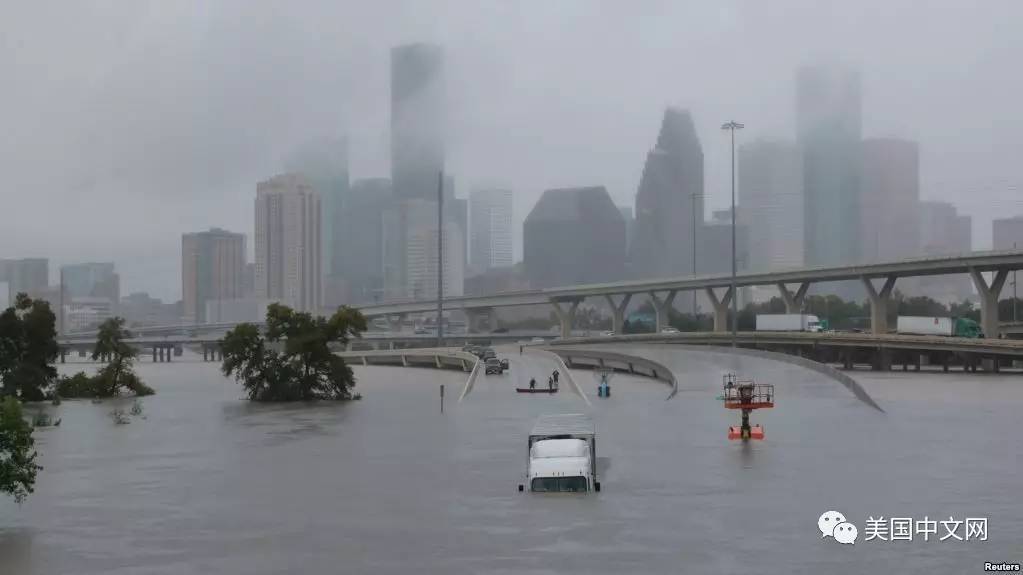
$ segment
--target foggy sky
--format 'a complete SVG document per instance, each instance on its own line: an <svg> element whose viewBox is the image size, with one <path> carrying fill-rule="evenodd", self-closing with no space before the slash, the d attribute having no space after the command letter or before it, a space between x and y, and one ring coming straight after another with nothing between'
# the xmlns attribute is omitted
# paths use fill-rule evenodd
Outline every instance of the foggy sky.
<svg viewBox="0 0 1023 575"><path fill-rule="evenodd" d="M704 149L708 210L727 206L729 147L719 125L732 118L747 125L738 140L794 138L794 74L798 65L841 58L859 67L863 82L863 136L901 136L921 142L921 198L951 201L974 218L974 248L990 248L990 218L1023 213L1023 112L1021 2L795 1L750 2L441 0L396 2L174 2L125 0L121 2L5 2L0 21L0 201L0 257L49 256L52 265L75 261L114 260L122 277L122 295L141 290L171 301L180 298L180 234L220 225L252 236L255 183L278 172L287 154L309 139L348 137L351 178L389 176L389 49L399 43L426 41L444 45L449 103L448 171L456 176L459 197L478 185L498 185L515 191L516 258L521 257L521 221L545 188L605 184L616 203L632 205L646 153L655 141L664 105L691 108Z"/></svg>

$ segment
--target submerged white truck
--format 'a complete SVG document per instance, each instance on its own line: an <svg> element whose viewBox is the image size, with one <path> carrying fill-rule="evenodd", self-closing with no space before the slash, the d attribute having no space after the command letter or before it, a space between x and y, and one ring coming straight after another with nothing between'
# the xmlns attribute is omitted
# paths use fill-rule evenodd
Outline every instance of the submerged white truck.
<svg viewBox="0 0 1023 575"><path fill-rule="evenodd" d="M589 416L582 414L541 415L529 436L528 445L527 479L530 492L577 492L600 491L600 484L597 478L595 446L595 427ZM519 491L524 491L524 484L518 484Z"/></svg>

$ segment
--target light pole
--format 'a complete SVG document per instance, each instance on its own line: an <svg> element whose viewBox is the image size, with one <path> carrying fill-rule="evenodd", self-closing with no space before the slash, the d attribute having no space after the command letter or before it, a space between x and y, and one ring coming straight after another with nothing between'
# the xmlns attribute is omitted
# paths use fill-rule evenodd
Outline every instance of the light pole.
<svg viewBox="0 0 1023 575"><path fill-rule="evenodd" d="M736 248L736 210L735 187L735 131L744 128L743 124L738 123L733 120L722 125L722 130L730 130L731 144L731 198L732 240L732 267L731 284L730 288L731 292L732 310L732 347L737 347L737 296L736 277L737 273Z"/></svg>
<svg viewBox="0 0 1023 575"><path fill-rule="evenodd" d="M1013 304L1012 308L1013 312L1013 322L1015 323L1018 321L1017 316L1017 282L1016 275L1017 273L1015 269L1013 272ZM1015 250L1017 247L1017 243L1013 241L1013 249Z"/></svg>
<svg viewBox="0 0 1023 575"><path fill-rule="evenodd" d="M696 201L699 196L701 198L705 196L703 193L691 193L692 203L692 276L696 277L697 257L697 245L696 241L697 223L697 216ZM697 312L697 301L696 292L693 292L692 299L692 311L693 321L696 322ZM701 214L701 222L702 220L702 212Z"/></svg>

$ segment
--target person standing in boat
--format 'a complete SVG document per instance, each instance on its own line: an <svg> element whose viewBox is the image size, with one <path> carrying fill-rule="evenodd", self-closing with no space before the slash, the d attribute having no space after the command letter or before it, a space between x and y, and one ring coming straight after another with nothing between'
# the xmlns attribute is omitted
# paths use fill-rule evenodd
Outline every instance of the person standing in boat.
<svg viewBox="0 0 1023 575"><path fill-rule="evenodd" d="M549 377L548 382L549 390L553 391L554 387L554 380L553 375Z"/></svg>
<svg viewBox="0 0 1023 575"><path fill-rule="evenodd" d="M529 388L532 389L530 390L535 389L536 383L536 382L535 378L531 378L530 382L529 383Z"/></svg>
<svg viewBox="0 0 1023 575"><path fill-rule="evenodd" d="M556 368L553 372L553 382L556 386L559 382L559 372Z"/></svg>

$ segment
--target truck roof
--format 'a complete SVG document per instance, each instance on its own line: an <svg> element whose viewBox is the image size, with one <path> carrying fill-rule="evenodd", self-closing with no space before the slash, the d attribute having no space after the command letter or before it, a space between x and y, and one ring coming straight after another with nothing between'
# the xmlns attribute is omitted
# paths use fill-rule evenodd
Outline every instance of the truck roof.
<svg viewBox="0 0 1023 575"><path fill-rule="evenodd" d="M585 414L556 414L552 415L542 415L537 420L530 435L535 436L578 435L595 435L595 427L590 417Z"/></svg>

